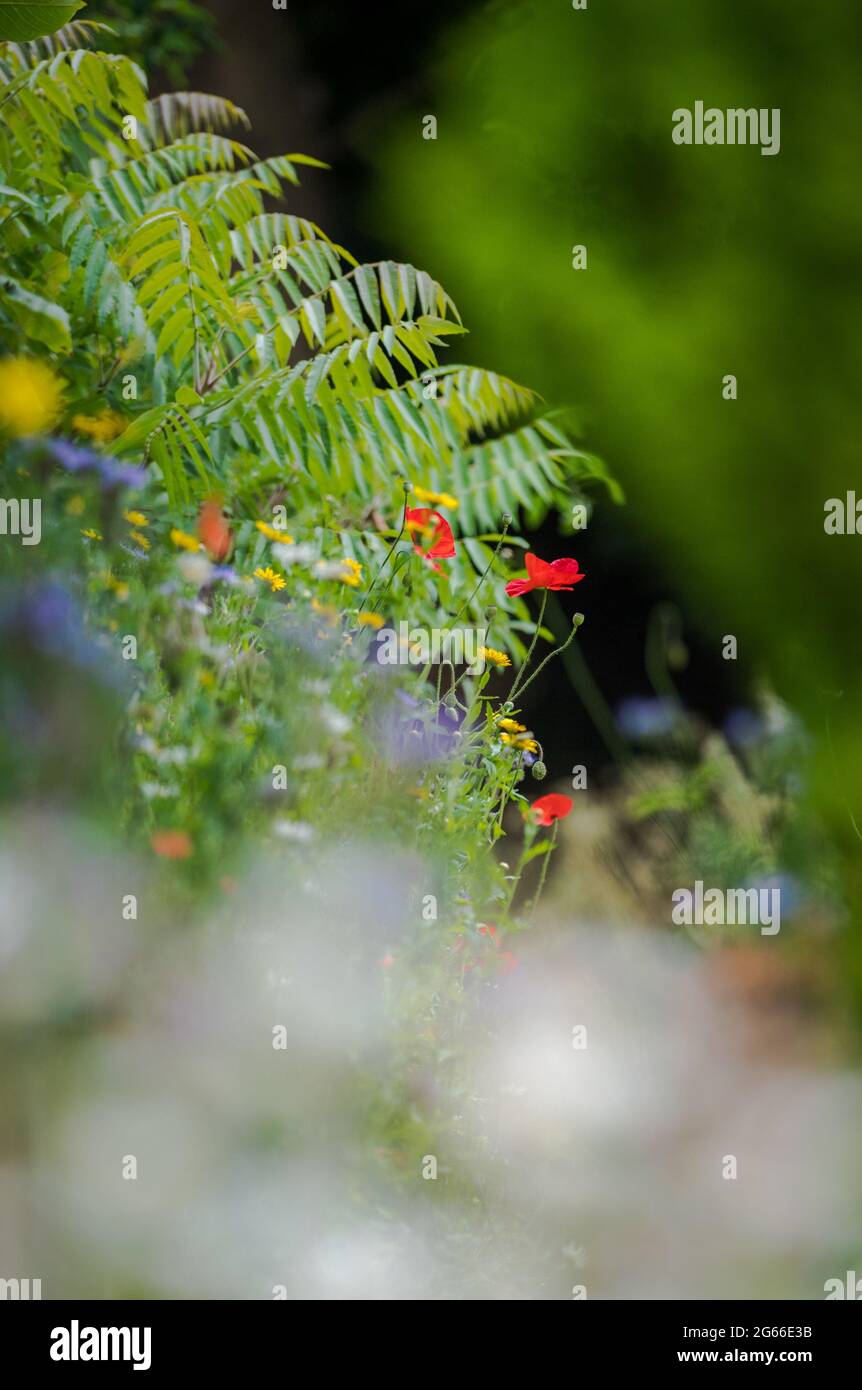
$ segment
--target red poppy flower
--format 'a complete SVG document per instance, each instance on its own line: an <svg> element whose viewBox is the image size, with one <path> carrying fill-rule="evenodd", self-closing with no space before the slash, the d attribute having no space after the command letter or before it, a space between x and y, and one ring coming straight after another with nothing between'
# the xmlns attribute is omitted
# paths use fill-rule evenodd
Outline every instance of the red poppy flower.
<svg viewBox="0 0 862 1390"><path fill-rule="evenodd" d="M151 844L154 851L159 857L173 860L188 859L193 854L193 846L191 838L185 830L162 830L154 832L151 838Z"/></svg>
<svg viewBox="0 0 862 1390"><path fill-rule="evenodd" d="M411 534L415 551L428 561L438 572L441 568L436 559L453 557L456 552L453 534L449 523L440 513L427 508L408 508L406 510L406 528ZM413 533L428 531L432 517L436 522L431 537L430 547L424 549Z"/></svg>
<svg viewBox="0 0 862 1390"><path fill-rule="evenodd" d="M570 558L563 558L550 562L545 562L532 553L527 553L525 560L528 578L513 580L506 584L506 592L511 596L518 596L536 589L561 590L571 590L575 583L579 582L586 576L580 571L578 562Z"/></svg>
<svg viewBox="0 0 862 1390"><path fill-rule="evenodd" d="M218 563L224 562L230 552L233 540L232 532L223 513L221 503L215 499L208 499L202 505L198 520L198 534L211 559Z"/></svg>
<svg viewBox="0 0 862 1390"><path fill-rule="evenodd" d="M535 813L538 825L549 826L555 821L566 817L572 810L574 803L572 798L558 793L550 793L536 800L531 807L531 812Z"/></svg>

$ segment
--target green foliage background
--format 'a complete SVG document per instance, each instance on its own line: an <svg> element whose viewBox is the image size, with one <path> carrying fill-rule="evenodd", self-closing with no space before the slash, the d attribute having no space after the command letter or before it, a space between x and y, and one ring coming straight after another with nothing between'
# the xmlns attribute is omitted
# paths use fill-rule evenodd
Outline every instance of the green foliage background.
<svg viewBox="0 0 862 1390"><path fill-rule="evenodd" d="M862 187L857 174L862 137L862 17L854 6L773 0L590 4L586 7L500 0L450 36L434 70L439 139L423 142L418 112L386 154L388 210L415 246L448 266L453 285L472 289L477 342L556 401L577 401L651 539L655 568L725 631L738 635L742 660L770 680L804 717L815 750L808 788L843 858L845 883L858 924L850 946L854 976L862 984L859 920L862 907L862 668L858 635L860 539L824 535L824 502L859 488ZM671 141L672 111L701 101L713 107L781 108L781 150L770 158L754 147L678 146ZM738 376L738 400L722 400L722 377ZM588 270L572 270L572 247L588 247Z"/></svg>

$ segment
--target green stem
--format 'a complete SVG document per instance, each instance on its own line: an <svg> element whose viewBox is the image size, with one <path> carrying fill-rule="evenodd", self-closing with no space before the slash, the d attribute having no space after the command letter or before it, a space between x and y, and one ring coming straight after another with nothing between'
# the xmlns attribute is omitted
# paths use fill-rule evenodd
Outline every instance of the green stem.
<svg viewBox="0 0 862 1390"><path fill-rule="evenodd" d="M503 516L503 530L489 562L473 590L452 620L453 627L468 607L484 582L497 557L511 523L511 517Z"/></svg>
<svg viewBox="0 0 862 1390"><path fill-rule="evenodd" d="M408 486L406 481L404 485L405 492L404 505L401 526L396 536L373 578L357 612L362 612L372 593L379 577L389 561L405 530L407 513L407 496Z"/></svg>
<svg viewBox="0 0 862 1390"><path fill-rule="evenodd" d="M528 650L524 661L516 677L508 698L511 703L517 692L530 661L538 639L543 620L548 597L548 590L544 589L540 610L531 644Z"/></svg>
<svg viewBox="0 0 862 1390"><path fill-rule="evenodd" d="M576 632L584 620L584 616L577 612L573 618L572 629L566 641L549 654L541 663L536 670L519 690L521 695L537 677L548 663L567 649L573 640Z"/></svg>
<svg viewBox="0 0 862 1390"><path fill-rule="evenodd" d="M536 892L528 909L528 912L531 918L534 913L538 902L544 888L548 867L548 863L556 845L559 823L559 821L555 821L549 847L543 858L543 863L540 877Z"/></svg>
<svg viewBox="0 0 862 1390"><path fill-rule="evenodd" d="M520 770L523 759L523 751L519 751L513 778L507 790L504 790L501 800L500 808L496 823L497 830L501 831L502 827L502 819L512 793L517 785Z"/></svg>

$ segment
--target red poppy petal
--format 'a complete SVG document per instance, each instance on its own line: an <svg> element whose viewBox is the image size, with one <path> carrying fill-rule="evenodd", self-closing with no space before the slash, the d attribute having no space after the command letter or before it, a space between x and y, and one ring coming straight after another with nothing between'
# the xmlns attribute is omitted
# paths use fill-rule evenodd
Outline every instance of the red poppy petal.
<svg viewBox="0 0 862 1390"><path fill-rule="evenodd" d="M571 586L586 577L580 571L578 560L567 558L562 558L552 562L549 568L552 572L553 578L553 587L559 587L563 585Z"/></svg>
<svg viewBox="0 0 862 1390"><path fill-rule="evenodd" d="M527 592L532 591L535 586L532 581L516 579L507 583L505 587L506 593L510 596L519 596Z"/></svg>
<svg viewBox="0 0 862 1390"><path fill-rule="evenodd" d="M572 798L558 793L551 793L537 799L532 805L531 810L539 819L539 824L547 826L555 820L561 819L568 815L573 808L574 803Z"/></svg>
<svg viewBox="0 0 862 1390"><path fill-rule="evenodd" d="M534 585L544 585L546 581L552 574L552 566L529 551L525 558L525 563L528 574Z"/></svg>

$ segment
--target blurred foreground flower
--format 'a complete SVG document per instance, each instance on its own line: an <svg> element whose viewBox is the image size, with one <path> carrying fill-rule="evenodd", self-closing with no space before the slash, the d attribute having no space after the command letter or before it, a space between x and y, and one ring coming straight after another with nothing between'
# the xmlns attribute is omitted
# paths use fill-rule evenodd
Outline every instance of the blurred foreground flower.
<svg viewBox="0 0 862 1390"><path fill-rule="evenodd" d="M55 424L62 410L63 385L50 367L40 359L24 357L8 357L0 361L0 429L15 437L44 433Z"/></svg>
<svg viewBox="0 0 862 1390"><path fill-rule="evenodd" d="M57 438L33 441L30 447L47 456L71 473L92 473L98 477L104 490L121 487L140 488L147 482L147 473L145 468L120 463L115 459L86 447L80 447L67 440Z"/></svg>
<svg viewBox="0 0 862 1390"><path fill-rule="evenodd" d="M434 570L439 571L441 567L436 561L441 558L453 558L456 553L454 538L450 524L440 513L427 508L408 508L406 510L406 527L414 546L414 550L426 560ZM417 537L431 540L430 546L421 544Z"/></svg>
<svg viewBox="0 0 862 1390"><path fill-rule="evenodd" d="M154 851L159 857L172 860L188 859L193 853L193 846L191 838L184 830L162 830L154 832L151 838L151 844Z"/></svg>
<svg viewBox="0 0 862 1390"><path fill-rule="evenodd" d="M229 555L233 541L232 531L224 515L222 504L217 498L205 500L201 507L198 520L198 534L212 560L222 563Z"/></svg>

